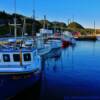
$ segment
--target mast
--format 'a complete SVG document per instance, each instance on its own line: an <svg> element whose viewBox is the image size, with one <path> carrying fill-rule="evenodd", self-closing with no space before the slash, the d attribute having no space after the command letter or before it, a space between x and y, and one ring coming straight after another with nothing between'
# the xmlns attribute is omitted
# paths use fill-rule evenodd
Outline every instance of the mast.
<svg viewBox="0 0 100 100"><path fill-rule="evenodd" d="M70 23L70 19L68 19L68 26Z"/></svg>
<svg viewBox="0 0 100 100"><path fill-rule="evenodd" d="M46 26L46 15L44 15L44 20L43 27L45 30Z"/></svg>
<svg viewBox="0 0 100 100"><path fill-rule="evenodd" d="M26 18L24 16L23 21L23 26L22 33L22 37L23 37L26 31Z"/></svg>
<svg viewBox="0 0 100 100"><path fill-rule="evenodd" d="M14 26L14 36L16 40L17 34L17 25L21 26L20 25L22 24L17 24L16 20L17 22L16 17L16 0L14 0L14 24L10 24L9 22L9 25Z"/></svg>
<svg viewBox="0 0 100 100"><path fill-rule="evenodd" d="M14 34L16 40L17 34L17 25L21 25L19 24L17 24L16 21L16 0L14 0L14 10L15 14L14 19L14 24L11 25L14 25ZM20 48L20 53L19 51L20 55L20 66L24 65L22 63L22 48L21 46ZM22 46L22 44L20 45Z"/></svg>
<svg viewBox="0 0 100 100"><path fill-rule="evenodd" d="M32 18L33 22L32 23L32 36L34 39L35 31L35 0L33 0L33 8L32 6L33 9L32 14L33 12Z"/></svg>
<svg viewBox="0 0 100 100"><path fill-rule="evenodd" d="M56 21L54 24L54 32L55 34L57 28L56 25Z"/></svg>
<svg viewBox="0 0 100 100"><path fill-rule="evenodd" d="M60 29L60 33L64 32L63 31L63 26L61 25Z"/></svg>
<svg viewBox="0 0 100 100"><path fill-rule="evenodd" d="M95 23L95 19L94 22L94 29L93 36L96 36L96 30Z"/></svg>
<svg viewBox="0 0 100 100"><path fill-rule="evenodd" d="M17 25L21 26L20 25L22 24L17 24L16 20L17 22L16 18L17 20L16 15L16 0L14 0L14 24L10 24L9 22L9 25L14 26L14 36L16 40L17 34Z"/></svg>
<svg viewBox="0 0 100 100"><path fill-rule="evenodd" d="M33 12L32 21L33 19L32 28L32 35L34 38L35 30L35 10L33 8Z"/></svg>
<svg viewBox="0 0 100 100"><path fill-rule="evenodd" d="M17 37L17 33L16 20L16 0L14 0L14 10L15 14L14 19L14 33L15 39Z"/></svg>

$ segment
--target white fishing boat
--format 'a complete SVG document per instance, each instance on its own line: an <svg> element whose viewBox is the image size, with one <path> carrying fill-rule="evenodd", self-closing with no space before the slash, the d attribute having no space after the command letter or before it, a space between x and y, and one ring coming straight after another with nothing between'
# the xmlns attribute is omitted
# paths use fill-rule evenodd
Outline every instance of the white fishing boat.
<svg viewBox="0 0 100 100"><path fill-rule="evenodd" d="M63 47L62 46L62 41L61 40L51 39L52 40L48 40L47 43L47 44L51 46L51 49L55 49Z"/></svg>
<svg viewBox="0 0 100 100"><path fill-rule="evenodd" d="M22 37L20 43L17 43L17 30L16 17L15 15L14 22L14 29L15 37L11 39L9 37L8 42L6 39L6 44L0 44L0 100L8 100L9 98L14 96L30 88L39 82L41 78L41 57L38 55L37 48L34 48L32 45L32 41L29 41L29 40L25 42ZM23 46L23 42L24 44L26 46Z"/></svg>
<svg viewBox="0 0 100 100"><path fill-rule="evenodd" d="M27 48L25 47L20 47L20 44L18 48L18 44L16 47L16 43L12 44L12 41L7 43L10 43L5 45L0 45L0 94L1 94L0 96L5 97L14 96L18 93L32 86L40 79L41 71L41 59L37 52L37 49L32 47Z"/></svg>
<svg viewBox="0 0 100 100"><path fill-rule="evenodd" d="M38 54L41 56L46 54L50 52L51 50L51 49L50 45L46 44L44 44L44 47L39 49L38 50Z"/></svg>
<svg viewBox="0 0 100 100"><path fill-rule="evenodd" d="M44 40L46 41L45 44L48 45L48 48L52 49L50 50L59 48L63 45L62 44L61 40L58 40L54 38L52 38L52 35L54 37L53 34L54 36L53 31L54 30L46 29L45 27L46 25L45 24L46 18L44 16L44 28L40 29L40 33L41 33Z"/></svg>
<svg viewBox="0 0 100 100"><path fill-rule="evenodd" d="M42 33L37 33L36 41L36 45L38 53L40 56L44 55L50 52L51 50L51 46L50 45L45 43L42 35L40 34Z"/></svg>

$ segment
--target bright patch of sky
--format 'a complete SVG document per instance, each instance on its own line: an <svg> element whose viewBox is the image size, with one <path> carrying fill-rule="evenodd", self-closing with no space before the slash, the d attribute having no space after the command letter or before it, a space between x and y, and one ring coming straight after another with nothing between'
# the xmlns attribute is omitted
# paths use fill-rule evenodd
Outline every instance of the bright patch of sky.
<svg viewBox="0 0 100 100"><path fill-rule="evenodd" d="M68 19L69 19L73 21L73 20L79 23L85 27L89 27L93 28L94 25L93 24L95 19L96 27L96 28L100 28L100 12L99 14L100 6L100 0L16 0L16 6L17 10L16 9L17 13L18 13L28 16L32 16L32 10L35 9L36 15L36 19L43 19L43 16L46 15L48 20L53 21L58 21L65 22L67 25ZM0 9L1 11L4 10L8 12L13 13L14 11L14 2L15 0L0 0Z"/></svg>

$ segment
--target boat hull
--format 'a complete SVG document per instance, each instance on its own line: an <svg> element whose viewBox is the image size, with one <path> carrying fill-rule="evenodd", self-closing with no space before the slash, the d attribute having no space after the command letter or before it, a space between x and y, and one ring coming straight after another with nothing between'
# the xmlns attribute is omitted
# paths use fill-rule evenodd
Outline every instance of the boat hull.
<svg viewBox="0 0 100 100"><path fill-rule="evenodd" d="M69 38L71 39L65 39L67 40L63 39L62 42L62 47L68 47L70 45L75 45L76 44L76 40L73 38Z"/></svg>
<svg viewBox="0 0 100 100"><path fill-rule="evenodd" d="M3 100L7 99L11 97L13 97L19 93L32 86L38 82L41 78L41 72L33 72L29 73L12 74L14 75L11 74L7 75L8 74L4 75L5 74L1 75L0 76L0 100L2 99Z"/></svg>
<svg viewBox="0 0 100 100"><path fill-rule="evenodd" d="M48 40L48 43L51 47L51 49L56 49L61 48L62 44L61 40L55 40L57 39L53 40L52 38L52 40Z"/></svg>
<svg viewBox="0 0 100 100"><path fill-rule="evenodd" d="M62 45L63 49L64 47L68 47L70 45L70 41L62 40Z"/></svg>

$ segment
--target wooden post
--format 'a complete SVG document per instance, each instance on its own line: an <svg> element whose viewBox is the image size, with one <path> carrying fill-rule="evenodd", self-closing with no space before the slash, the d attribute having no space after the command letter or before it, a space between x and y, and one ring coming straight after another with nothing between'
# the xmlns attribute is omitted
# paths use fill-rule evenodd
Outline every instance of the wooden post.
<svg viewBox="0 0 100 100"><path fill-rule="evenodd" d="M20 47L20 66L24 65L22 63L22 47Z"/></svg>

